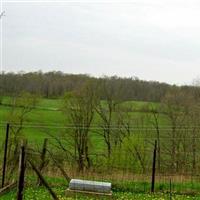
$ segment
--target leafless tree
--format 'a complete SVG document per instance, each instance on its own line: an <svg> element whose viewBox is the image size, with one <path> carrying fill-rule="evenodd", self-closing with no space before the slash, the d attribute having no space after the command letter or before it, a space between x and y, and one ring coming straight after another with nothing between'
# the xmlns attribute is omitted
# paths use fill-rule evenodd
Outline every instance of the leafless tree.
<svg viewBox="0 0 200 200"><path fill-rule="evenodd" d="M68 118L68 122L72 125L72 129L70 133L69 132L70 137L73 141L74 148L74 152L77 162L79 171L83 171L84 167L90 168L91 164L89 154L90 131L90 127L94 117L94 109L96 105L96 98L94 85L92 83L88 83L78 90L66 94L64 100L64 113L66 114L66 118Z"/></svg>
<svg viewBox="0 0 200 200"><path fill-rule="evenodd" d="M104 80L102 80L102 81L99 88L99 95L101 99L101 93L104 97L103 100L98 103L95 109L97 113L100 118L100 125L102 128L102 129L99 133L103 138L105 142L107 150L107 155L109 161L111 155L113 146L114 140L116 137L116 132L113 131L113 127L115 126L116 112L116 108L119 103L120 103L119 96L120 96L119 93L121 91L116 91L114 85L110 84L108 84L108 81Z"/></svg>

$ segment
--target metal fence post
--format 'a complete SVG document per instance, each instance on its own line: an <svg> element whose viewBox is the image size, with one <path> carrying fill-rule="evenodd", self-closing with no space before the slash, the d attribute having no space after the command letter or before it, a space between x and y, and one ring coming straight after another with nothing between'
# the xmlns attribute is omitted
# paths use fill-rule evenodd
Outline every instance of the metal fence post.
<svg viewBox="0 0 200 200"><path fill-rule="evenodd" d="M8 122L6 129L5 146L4 144L4 154L3 165L2 170L3 168L2 173L2 182L1 186L3 189L4 186L6 174L6 170L7 158L7 151L8 145L9 131L10 126Z"/></svg>
<svg viewBox="0 0 200 200"><path fill-rule="evenodd" d="M23 196L24 184L25 168L26 168L25 159L25 144L23 143L21 147L19 162L19 171L18 184L17 199L18 200L23 200Z"/></svg>
<svg viewBox="0 0 200 200"><path fill-rule="evenodd" d="M155 180L156 166L156 159L157 145L157 140L155 140L155 142L153 154L153 159L152 172L152 176L151 189L152 194L153 193L155 189Z"/></svg>

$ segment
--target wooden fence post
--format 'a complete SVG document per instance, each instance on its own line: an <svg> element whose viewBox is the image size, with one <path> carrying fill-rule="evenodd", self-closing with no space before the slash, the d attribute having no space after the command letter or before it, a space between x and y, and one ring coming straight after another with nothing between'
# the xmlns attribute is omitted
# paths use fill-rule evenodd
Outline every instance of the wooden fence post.
<svg viewBox="0 0 200 200"><path fill-rule="evenodd" d="M6 170L7 158L7 152L8 144L9 130L10 126L8 122L6 129L5 146L4 144L4 154L3 165L2 170L3 168L2 173L2 182L1 186L3 189L4 186L6 174Z"/></svg>
<svg viewBox="0 0 200 200"><path fill-rule="evenodd" d="M153 154L153 159L152 172L152 176L151 189L152 194L153 193L155 189L155 179L156 165L156 159L157 145L157 140L155 140L155 142Z"/></svg>
<svg viewBox="0 0 200 200"><path fill-rule="evenodd" d="M12 183L7 185L3 188L0 189L0 199L1 197L1 196L9 192L17 186L17 182L15 181L16 182L12 182Z"/></svg>
<svg viewBox="0 0 200 200"><path fill-rule="evenodd" d="M23 142L20 150L19 166L19 171L18 184L17 199L18 200L23 200L23 196L24 184L25 168L26 168L25 157L25 142Z"/></svg>
<svg viewBox="0 0 200 200"><path fill-rule="evenodd" d="M41 182L46 188L49 192L54 200L59 200L55 193L54 192L43 177L41 173L40 172L33 163L29 160L28 161L30 164L33 170L34 170L38 177L41 181Z"/></svg>
<svg viewBox="0 0 200 200"><path fill-rule="evenodd" d="M47 144L48 140L46 137L44 140L42 152L41 157L41 163L39 169L39 170L41 173L45 165L45 160L47 148ZM40 179L38 177L38 186L41 186L42 184Z"/></svg>

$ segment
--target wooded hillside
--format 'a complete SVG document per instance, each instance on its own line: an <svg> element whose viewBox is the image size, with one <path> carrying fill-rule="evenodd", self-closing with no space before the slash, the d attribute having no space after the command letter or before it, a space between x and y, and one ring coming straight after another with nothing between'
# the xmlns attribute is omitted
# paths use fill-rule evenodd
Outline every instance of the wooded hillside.
<svg viewBox="0 0 200 200"><path fill-rule="evenodd" d="M119 98L123 100L151 101L152 102L160 102L163 97L166 93L169 88L173 87L177 87L168 84L152 81L147 81L141 80L135 77L126 78L122 78L115 76L109 77L105 76L100 78L96 78L88 75L81 74L77 75L71 74L67 74L60 72L55 71L46 73L39 71L38 72L22 73L4 73L0 75L0 87L1 95L5 96L6 95L13 95L17 94L22 91L28 92L40 95L47 98L54 98L62 96L66 92L77 90L82 85L86 82L91 81L95 82L97 86L100 82L104 81L108 82L106 84L113 88L113 91L118 91ZM183 86L181 89L190 91L195 89L195 95L199 95L200 91L197 87L187 86ZM104 95L102 92L102 98L104 99Z"/></svg>

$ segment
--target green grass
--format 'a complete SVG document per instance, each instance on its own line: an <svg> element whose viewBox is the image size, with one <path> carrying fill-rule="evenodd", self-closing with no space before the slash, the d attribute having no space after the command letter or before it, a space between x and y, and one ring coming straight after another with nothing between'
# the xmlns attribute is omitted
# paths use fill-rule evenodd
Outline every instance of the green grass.
<svg viewBox="0 0 200 200"><path fill-rule="evenodd" d="M62 109L62 99L44 99L44 98L39 101L39 103L35 109L33 110L28 114L24 123L26 125L37 125L50 126L49 129L46 126L46 130L50 131L51 133L58 134L62 133L63 130L54 128L51 126L58 127L62 127L66 125L67 123L67 118L63 113L61 109ZM143 112L142 108L149 104L147 103L149 102L140 102L133 101L129 102L125 102L124 105L126 106L130 106L134 108L134 112L129 112L130 115L133 121L135 119L146 118L147 113ZM37 128L28 128L23 130L23 134L30 140L33 140L37 142L47 136L44 129L39 127ZM0 121L5 127L5 124L9 117L11 110L11 106L8 105L11 103L11 97L4 97L3 101L3 105L0 105ZM94 119L93 124L95 127L99 122L99 118L96 114ZM4 130L3 132L1 128L0 131L0 139L4 134ZM165 123L162 116L160 116L162 122ZM155 103L154 103L150 103L154 106L159 105ZM146 119L144 123L148 124L147 119ZM97 141L97 145L98 147L98 143ZM135 125L137 124L132 124Z"/></svg>
<svg viewBox="0 0 200 200"><path fill-rule="evenodd" d="M71 136L67 135L72 130L64 128L67 124L67 116L64 115L62 111L62 99L48 99L42 98L39 102L38 106L27 115L23 125L27 126L23 128L21 132L20 137L24 137L28 139L29 146L37 146L40 150L42 147L42 143L46 137L50 138L50 135L60 136L66 139ZM131 120L131 126L140 127L144 125L149 126L153 125L149 122L152 117L151 113L147 113L144 108L146 108L149 104L153 107L159 106L158 103L131 101L127 102L124 102L124 107L131 108L128 112ZM4 138L6 130L5 131L6 122L8 119L11 112L11 106L9 106L11 102L11 97L4 97L2 106L0 104L0 120L1 124L0 131L0 146ZM89 142L90 152L99 154L106 153L106 145L103 137L97 134L97 130L90 130L90 140ZM144 137L155 137L156 131L152 130L147 132L139 128L136 130L131 130L131 137L133 137L133 142L132 140L124 142L123 146L124 145L143 144ZM120 149L121 153L116 151L116 156L112 159L117 161L116 165L124 165L129 158L125 156L125 149L124 151ZM96 113L92 125L93 126L99 126L100 118ZM139 162L135 161L133 169L133 163L129 162L130 166L126 166L134 170L139 167ZM166 119L164 115L162 115L158 118L161 124L167 124ZM102 162L106 160L104 158L100 158ZM121 154L120 159L118 159L118 154ZM117 134L117 131L113 132L113 134ZM55 140L49 139L52 141L48 143L51 143ZM39 127L30 127L36 125ZM137 135L139 138L143 137L141 139L137 139ZM106 102L102 102L103 105ZM21 110L18 107L17 110ZM98 130L99 133L102 130ZM149 147L152 148L152 146Z"/></svg>
<svg viewBox="0 0 200 200"><path fill-rule="evenodd" d="M39 105L27 115L23 125L27 126L23 128L21 132L20 137L24 137L28 139L28 145L34 148L41 149L45 137L49 138L48 148L50 148L50 142L51 144L56 141L49 136L52 135L61 137L70 142L72 138L69 136L69 132L74 130L64 128L67 124L67 116L64 115L62 111L62 99L47 99L43 98L39 100ZM113 151L112 158L113 166L124 168L124 166L134 172L141 173L141 165L138 160L133 160L133 155L129 153L127 155L127 146L136 146L142 151L144 150L149 152L145 154L147 158L151 158L154 140L155 140L156 132L155 130L149 130L139 129L142 127L149 126L153 127L152 123L153 117L151 113L146 112L145 108L149 105L152 107L156 107L160 105L159 103L132 101L122 103L124 104L125 109L131 107L131 110L127 109L130 117L130 125L136 127L136 129L130 131L131 137L123 139L123 143L121 148ZM99 162L104 164L103 168L106 164L105 159L105 155L103 158L102 154L106 155L107 153L106 144L103 137L98 133L102 131L100 129L96 130L91 129L89 133L90 138L89 145L89 153L98 154L102 156L97 158L92 157L93 162ZM4 140L6 129L6 121L8 120L11 110L11 106L9 106L11 102L11 97L4 97L2 106L0 104L0 120L1 124L0 131L0 147ZM159 122L161 126L168 124L166 117L162 113L159 117ZM100 118L96 113L91 126L99 126ZM161 131L159 136L166 136L166 131ZM111 133L114 134L118 134L117 129ZM160 142L165 142L165 144L170 141L164 140ZM153 141L147 143L146 137L147 139ZM74 148L69 149L74 153ZM150 163L151 163L151 159L146 159ZM39 127L30 127L35 125ZM146 166L150 166L147 162ZM144 149L145 146L149 149ZM170 159L169 156L165 159ZM103 101L102 104L106 104ZM16 108L19 110L22 108Z"/></svg>
<svg viewBox="0 0 200 200"><path fill-rule="evenodd" d="M170 200L169 185L165 183L156 185L156 191L154 194L150 193L150 184L143 182L129 182L125 181L127 182L122 182L112 183L113 199L130 200L134 199L137 200ZM109 199L101 197L96 198L93 196L81 195L78 193L67 193L69 195L66 195L66 190L68 188L68 184L63 178L53 177L55 178L45 176L46 181L51 185L51 187L56 194L60 200L68 200L73 199L84 200L105 199ZM32 175L28 175L26 178L26 183L24 195L24 200L46 200L51 199L51 197L47 190L43 187L36 186L36 178ZM171 196L173 200L182 200L186 199L191 200L200 200L200 193L193 194L188 192L187 195L179 192L180 187L182 187L180 183L176 183L172 188ZM0 197L1 200L15 200L17 192L15 189L10 192ZM196 187L200 192L200 184L195 182ZM164 189L161 193L159 190L161 184ZM188 187L189 182L184 184ZM144 190L144 184L146 188L144 192Z"/></svg>
<svg viewBox="0 0 200 200"><path fill-rule="evenodd" d="M128 192L114 192L113 195L113 199L126 200L170 200L170 194L159 193L153 194L132 193ZM40 188L36 187L30 187L25 189L24 198L26 200L48 200L52 199L50 195L45 188L41 187ZM53 187L53 189L56 193L60 200L70 200L74 199L83 200L105 199L110 199L108 198L100 197L96 198L94 197L76 194L68 195L68 197L65 193L66 187L61 186L63 187ZM175 200L200 200L200 196L179 195L174 194L172 194L172 199ZM1 200L15 200L16 198L16 190L13 190L13 191L1 197Z"/></svg>
<svg viewBox="0 0 200 200"><path fill-rule="evenodd" d="M163 192L159 192L159 184L156 185L156 192L153 194L150 193L150 184L146 183L146 191L144 191L144 182L120 182L113 184L112 188L113 192L113 199L130 200L134 199L137 200L170 200L169 185L167 184L162 184L165 189ZM102 196L97 197L85 195L81 195L78 193L69 193L68 192L66 196L66 191L68 184L63 178L59 178L45 177L46 181L50 184L53 190L59 198L61 200L68 200L73 199L84 200L105 199L109 199ZM25 186L24 199L27 200L45 200L52 199L49 193L44 187L40 187L36 186L36 178L33 176L27 176L27 185ZM186 199L191 200L200 200L200 194L193 195L188 193L187 195L180 193L176 190L172 190L171 196L173 200L182 200ZM14 190L0 197L1 200L15 200L17 192L15 188ZM176 189L180 189L178 188L182 186L180 184L176 184ZM197 184L198 188L199 186L198 182ZM174 184L173 189L174 189L175 185Z"/></svg>

